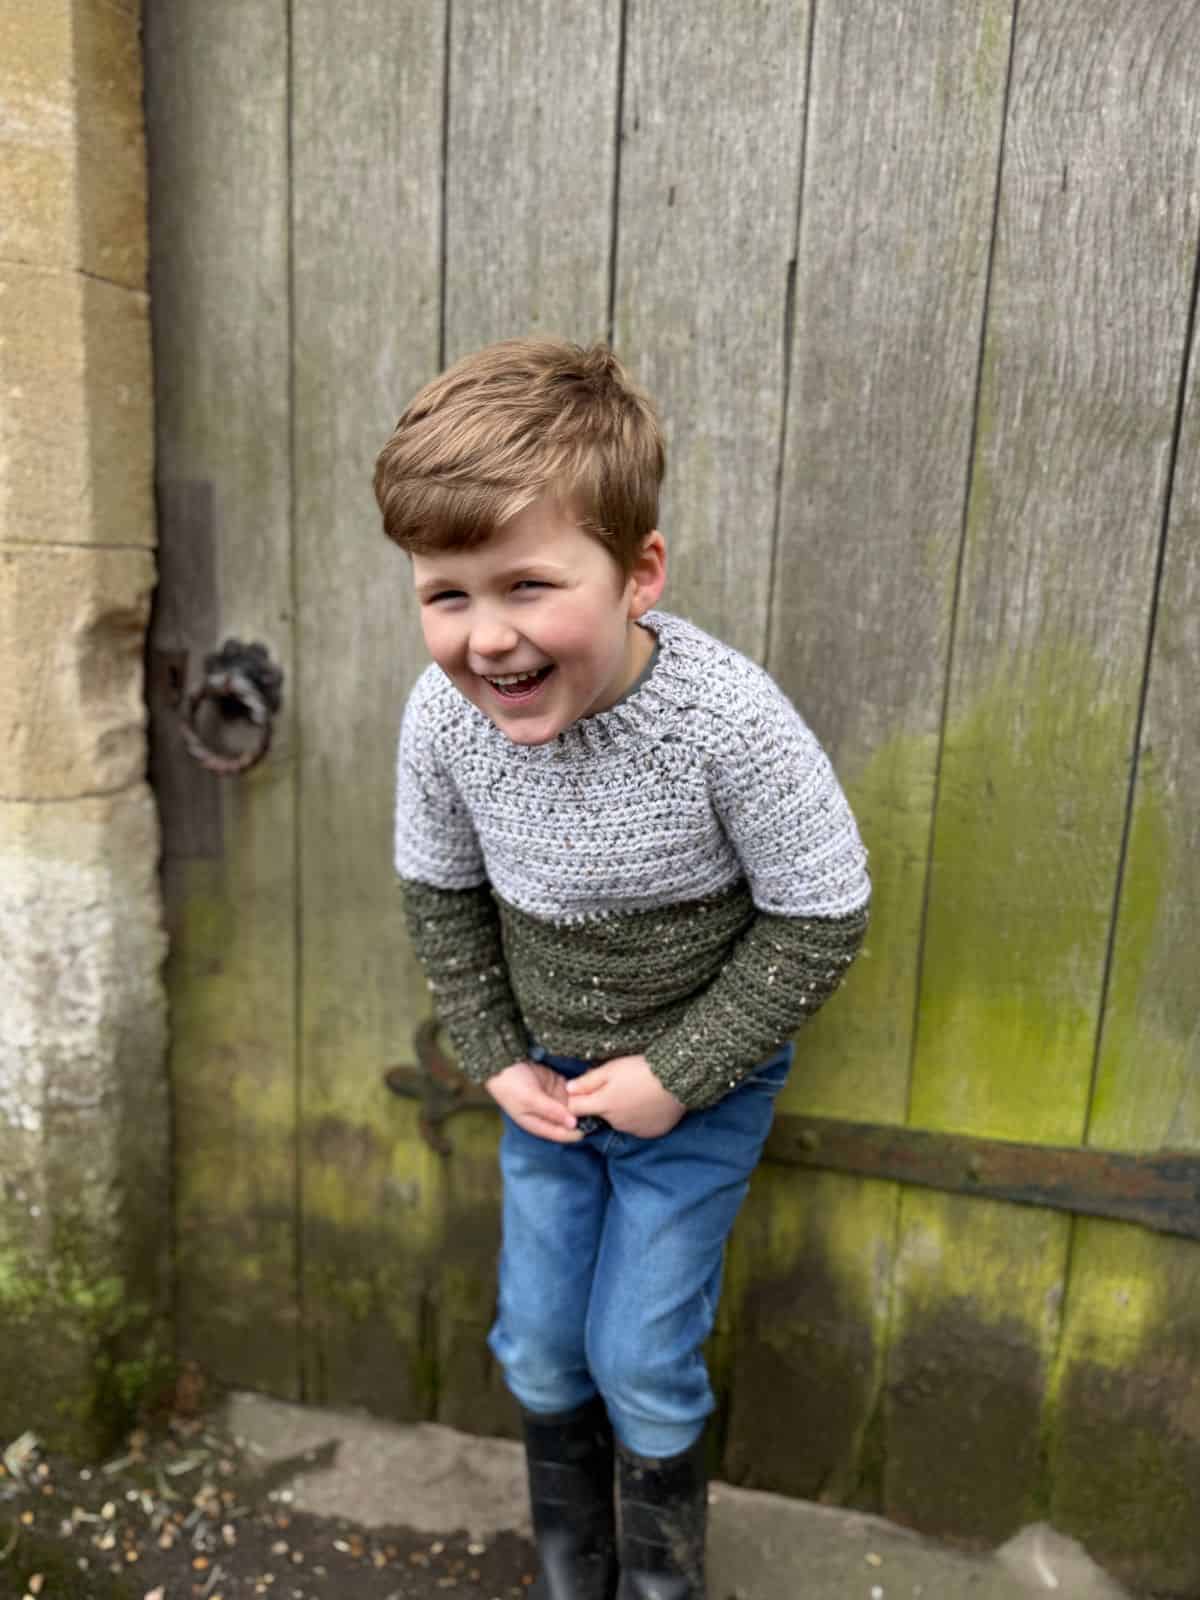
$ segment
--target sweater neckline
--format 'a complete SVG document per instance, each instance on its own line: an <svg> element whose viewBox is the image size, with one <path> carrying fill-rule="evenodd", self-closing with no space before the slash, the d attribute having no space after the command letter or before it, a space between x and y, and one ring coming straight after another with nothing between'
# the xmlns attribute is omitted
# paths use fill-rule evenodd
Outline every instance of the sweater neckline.
<svg viewBox="0 0 1200 1600"><path fill-rule="evenodd" d="M609 707L578 719L545 745L532 747L529 752L540 751L582 752L593 748L597 742L609 743L613 737L642 723L654 699L659 698L673 663L673 618L668 613L651 610L637 623L654 636L654 651L647 666L622 697Z"/></svg>
<svg viewBox="0 0 1200 1600"><path fill-rule="evenodd" d="M680 630L688 626L671 613L650 610L637 622L655 637L655 646L650 661L624 695L610 707L580 718L545 744L528 746L514 743L477 707L470 708L485 723L492 736L517 759L537 761L561 759L565 756L586 755L601 745L607 746L645 726L648 718L654 714L654 704L670 700L669 682L677 665L675 646Z"/></svg>

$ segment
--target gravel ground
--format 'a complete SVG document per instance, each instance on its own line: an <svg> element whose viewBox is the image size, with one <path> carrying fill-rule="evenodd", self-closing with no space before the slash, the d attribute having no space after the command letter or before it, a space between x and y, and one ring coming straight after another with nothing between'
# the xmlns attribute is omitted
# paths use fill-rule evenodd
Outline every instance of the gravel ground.
<svg viewBox="0 0 1200 1600"><path fill-rule="evenodd" d="M511 1441L475 1438L436 1424L407 1425L242 1393L178 1409L130 1435L113 1459L88 1469L42 1452L28 1434L0 1448L0 1600L347 1600L523 1600L534 1572L521 1451ZM710 1600L951 1600L1027 1600L1053 1589L1057 1600L1131 1600L1072 1540L1039 1523L1023 1529L992 1555L955 1551L871 1516L717 1483L710 1488ZM409 1526L391 1525L392 1515L407 1517Z"/></svg>
<svg viewBox="0 0 1200 1600"><path fill-rule="evenodd" d="M28 1436L8 1444L0 1471L0 1600L246 1600L263 1595L275 1600L520 1600L532 1581L534 1554L529 1542L507 1531L484 1539L452 1533L435 1538L403 1528L362 1528L345 1519L317 1517L294 1509L287 1484L300 1466L319 1464L315 1453L298 1462L262 1462L240 1441L221 1433L210 1418L173 1418L160 1428L136 1430L116 1457L90 1470L43 1453Z"/></svg>

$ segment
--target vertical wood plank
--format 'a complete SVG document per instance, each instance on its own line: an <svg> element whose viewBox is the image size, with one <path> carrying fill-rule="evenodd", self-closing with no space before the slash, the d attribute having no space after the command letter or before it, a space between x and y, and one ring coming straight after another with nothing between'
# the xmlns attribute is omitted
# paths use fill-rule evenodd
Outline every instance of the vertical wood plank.
<svg viewBox="0 0 1200 1600"><path fill-rule="evenodd" d="M658 403L668 435L668 470L662 522L669 549L669 588L664 602L758 660L764 659L784 388L787 286L796 235L809 0L766 0L752 7L731 8L714 0L630 0L627 17L614 342Z"/></svg>
<svg viewBox="0 0 1200 1600"><path fill-rule="evenodd" d="M1112 0L1065 6L1030 0L1020 6L959 615L939 790L911 1114L919 1125L1022 1139L1077 1143L1084 1130L1195 248L1195 219L1180 197L1195 194L1197 111L1192 79L1200 14L1194 6L1163 6L1159 26ZM994 1540L1035 1515L1044 1499L1043 1398L1060 1324L1069 1224L1066 1219L972 1200L911 1194L904 1197L890 1381L885 1509L899 1519Z"/></svg>
<svg viewBox="0 0 1200 1600"><path fill-rule="evenodd" d="M391 863L395 748L403 699L425 660L408 599L408 564L382 536L371 487L374 459L404 404L436 367L438 345L444 6L357 0L332 8L315 0L293 0L293 220L296 546L301 744L299 871L303 917L301 1119L305 1364L308 1397L403 1418L430 1414L435 1383L429 1321L441 1217L439 1162L416 1131L416 1106L396 1102L380 1085L385 1066L412 1058L413 1029L429 1008L425 986L408 945Z"/></svg>
<svg viewBox="0 0 1200 1600"><path fill-rule="evenodd" d="M605 335L608 308L620 23L620 0L584 7L563 7L548 0L452 7L448 159L445 341L448 361L499 338L540 331L587 343ZM438 1420L473 1432L512 1432L517 1414L484 1342L494 1314L496 1257L499 1243L499 1184L494 1117L456 1117L452 1131L454 1153L443 1170L444 1248L437 1321Z"/></svg>
<svg viewBox="0 0 1200 1600"><path fill-rule="evenodd" d="M612 239L611 211L616 148L617 65L620 39L620 0L566 8L552 0L485 0L452 7L447 191L446 362L497 339L539 332L587 343L605 337Z"/></svg>
<svg viewBox="0 0 1200 1600"><path fill-rule="evenodd" d="M248 8L223 0L156 0L145 8L158 477L165 575L177 588L159 599L151 650L187 650L198 681L202 655L228 636L263 640L285 673L285 701L269 760L247 776L223 783L191 768L197 827L172 826L188 808L186 778L166 810L163 877L172 938L168 972L175 1127L179 1349L225 1380L292 1397L298 1390L294 1192L294 1029L293 669L290 607L286 7L281 0ZM158 716L156 758L169 761L174 729ZM207 575L200 591L187 580Z"/></svg>
<svg viewBox="0 0 1200 1600"><path fill-rule="evenodd" d="M1079 1218L1075 1234L1055 1395L1052 1519L1139 1592L1195 1594L1200 1584L1200 1253L1193 1242ZM1197 748L1195 694L1200 668L1200 347L1194 340L1183 433L1180 440L1109 990L1087 1142L1111 1148L1200 1149L1200 1049L1196 951L1200 901L1200 752ZM1193 177L1185 212L1196 224L1198 186Z"/></svg>
<svg viewBox="0 0 1200 1600"><path fill-rule="evenodd" d="M933 787L966 484L971 419L1009 51L1011 0L978 0L970 5L820 7L816 16L795 303L795 333L769 666L824 740L851 798L870 853L873 901L870 938L845 993L801 1034L787 1108L900 1123L905 1115ZM761 1173L739 1239L737 1278L742 1289L729 1454L731 1473L811 1496L872 1502L874 1465L862 1458L882 1379L898 1191L895 1186L789 1171Z"/></svg>

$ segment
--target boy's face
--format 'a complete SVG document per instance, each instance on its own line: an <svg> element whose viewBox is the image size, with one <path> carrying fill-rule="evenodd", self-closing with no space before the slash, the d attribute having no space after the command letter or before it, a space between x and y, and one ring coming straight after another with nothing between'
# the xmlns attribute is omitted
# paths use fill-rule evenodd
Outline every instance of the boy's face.
<svg viewBox="0 0 1200 1600"><path fill-rule="evenodd" d="M579 528L567 503L545 495L476 548L413 556L412 567L427 648L463 695L485 713L512 742L525 745L544 744L581 718L612 706L636 680L652 653L653 640L635 621L659 599L665 578L665 546L658 532L648 535L633 573L627 579L602 544Z"/></svg>

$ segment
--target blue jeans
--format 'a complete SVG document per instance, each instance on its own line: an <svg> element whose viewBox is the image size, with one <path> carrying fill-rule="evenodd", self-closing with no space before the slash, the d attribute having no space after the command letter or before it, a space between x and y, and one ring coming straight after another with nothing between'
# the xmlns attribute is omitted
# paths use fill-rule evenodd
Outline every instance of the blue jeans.
<svg viewBox="0 0 1200 1600"><path fill-rule="evenodd" d="M526 1133L506 1115L499 1153L504 1190L498 1315L488 1342L518 1403L533 1413L572 1411L600 1392L619 1440L635 1454L662 1459L683 1452L696 1440L714 1404L702 1347L712 1329L721 1281L724 1247L770 1127L774 1103L792 1062L790 1044L759 1066L719 1103L689 1113L664 1137L646 1140L602 1125L578 1143L563 1145ZM594 1063L550 1055L534 1045L529 1056L575 1078Z"/></svg>

